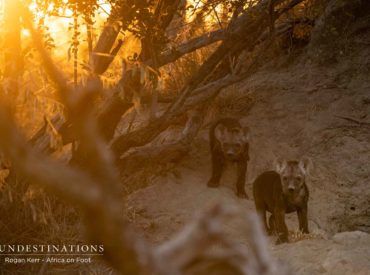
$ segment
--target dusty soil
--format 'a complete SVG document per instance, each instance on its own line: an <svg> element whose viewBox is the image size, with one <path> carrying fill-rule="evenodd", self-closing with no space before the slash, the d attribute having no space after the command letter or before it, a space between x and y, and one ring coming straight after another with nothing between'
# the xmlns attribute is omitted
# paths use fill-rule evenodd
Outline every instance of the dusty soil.
<svg viewBox="0 0 370 275"><path fill-rule="evenodd" d="M251 159L249 164L246 185L250 200L238 199L234 192L235 171L229 166L222 180L222 186L217 189L207 188L206 183L210 174L210 168L207 129L201 131L189 155L168 175L156 178L149 186L130 195L127 200L129 215L136 227L142 229L146 238L156 245L170 238L200 211L216 203L223 203L254 212L254 206L251 189L252 182L258 174L268 169L273 169L273 160L277 157L295 159L304 155L310 157L315 165L306 181L310 190L309 219L310 235L292 238L292 243L276 246L271 237L271 249L274 255L289 263L295 274L370 274L370 171L370 126L349 121L338 117L348 117L359 121L370 122L370 73L361 69L349 72L342 62L338 66L324 67L304 62L298 62L285 68L265 70L254 75L237 86L223 92L232 96L235 92L244 94L255 99L253 107L240 117L243 125L248 125L251 130L250 153ZM237 222L226 225L227 232L242 243L246 241L245 236ZM297 218L294 213L287 216L289 229L294 232L297 228ZM365 57L369 60L369 52L362 52Z"/></svg>

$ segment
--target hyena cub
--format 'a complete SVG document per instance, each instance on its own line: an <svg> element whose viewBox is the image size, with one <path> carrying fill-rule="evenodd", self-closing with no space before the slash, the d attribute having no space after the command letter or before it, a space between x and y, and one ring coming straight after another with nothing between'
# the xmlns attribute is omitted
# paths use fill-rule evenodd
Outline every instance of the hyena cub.
<svg viewBox="0 0 370 275"><path fill-rule="evenodd" d="M249 128L242 127L238 120L230 118L223 118L215 123L210 129L209 133L211 154L212 156L212 176L208 182L208 187L218 187L223 170L226 161L229 161L237 163L237 181L236 186L237 192L237 196L243 198L248 198L248 197L245 191L245 183L247 167L247 163L249 159L248 150L249 150L248 137Z"/></svg>
<svg viewBox="0 0 370 275"><path fill-rule="evenodd" d="M288 242L288 230L285 221L285 213L297 212L299 223L299 229L304 233L309 233L307 217L307 205L309 197L309 191L307 187L305 179L312 165L310 159L304 158L298 161L292 161L280 160L276 161L276 171L268 171L263 173L257 177L253 184L253 193L257 212L261 217L268 235L276 231L278 236L277 244L284 242ZM266 211L271 213L269 220L269 226L267 225L266 216Z"/></svg>

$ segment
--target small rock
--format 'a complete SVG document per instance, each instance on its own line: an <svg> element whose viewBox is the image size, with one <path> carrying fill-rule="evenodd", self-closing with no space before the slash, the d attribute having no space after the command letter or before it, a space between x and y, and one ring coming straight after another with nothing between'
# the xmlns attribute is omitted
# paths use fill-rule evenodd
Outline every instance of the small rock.
<svg viewBox="0 0 370 275"><path fill-rule="evenodd" d="M349 245L355 242L366 243L366 242L370 244L370 234L360 231L355 231L351 232L343 232L335 234L332 239L333 239L333 241L339 244Z"/></svg>

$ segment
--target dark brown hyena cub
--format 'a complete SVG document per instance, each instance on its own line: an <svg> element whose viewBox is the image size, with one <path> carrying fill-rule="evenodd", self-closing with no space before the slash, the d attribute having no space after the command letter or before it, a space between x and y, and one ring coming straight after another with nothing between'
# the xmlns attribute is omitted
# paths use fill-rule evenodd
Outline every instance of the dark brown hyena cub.
<svg viewBox="0 0 370 275"><path fill-rule="evenodd" d="M237 191L237 196L243 198L248 198L248 197L245 191L245 183L247 167L247 163L249 159L248 150L249 150L248 137L248 128L242 127L238 120L230 118L223 118L216 122L210 129L209 133L211 154L212 154L212 176L208 182L208 187L218 187L224 166L226 161L229 161L237 163L237 181L236 185Z"/></svg>
<svg viewBox="0 0 370 275"><path fill-rule="evenodd" d="M304 158L299 161L292 161L278 160L276 163L276 171L268 171L261 174L253 183L253 193L257 212L261 217L267 232L271 234L276 230L278 234L277 244L288 241L288 230L285 221L285 213L298 212L299 228L303 233L309 233L307 217L307 205L309 197L309 192L305 182L305 178L311 166L311 160ZM269 228L266 219L266 211L271 213L269 220Z"/></svg>

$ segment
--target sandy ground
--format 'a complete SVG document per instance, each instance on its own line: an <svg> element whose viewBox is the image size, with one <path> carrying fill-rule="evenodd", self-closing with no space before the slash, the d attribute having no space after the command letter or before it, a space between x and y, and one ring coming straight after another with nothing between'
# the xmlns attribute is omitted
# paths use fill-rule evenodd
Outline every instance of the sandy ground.
<svg viewBox="0 0 370 275"><path fill-rule="evenodd" d="M332 69L296 65L288 70L269 71L256 74L233 89L255 97L256 102L249 112L240 116L243 125L248 125L251 130L250 152L251 158L248 168L246 187L250 200L238 199L234 193L235 171L231 165L224 174L221 187L217 189L207 188L206 183L210 174L210 168L207 129L201 131L190 154L174 171L163 177L156 178L149 187L137 191L128 197L127 204L129 215L136 227L142 229L146 238L153 244L162 243L178 231L200 211L217 203L233 205L246 211L255 211L251 189L252 182L258 174L268 169L273 169L272 162L277 157L295 159L304 155L310 157L315 165L306 181L310 190L309 213L309 226L312 234L307 238L276 247L271 237L271 251L277 257L289 263L295 274L370 274L370 235L364 232L370 232L370 127L359 125L336 117L345 116L361 121L370 121L370 86L369 77L359 74L349 78L345 70L340 68ZM227 233L243 243L247 241L237 221L225 225ZM297 229L297 219L295 214L288 214L287 219L289 229L293 231Z"/></svg>

